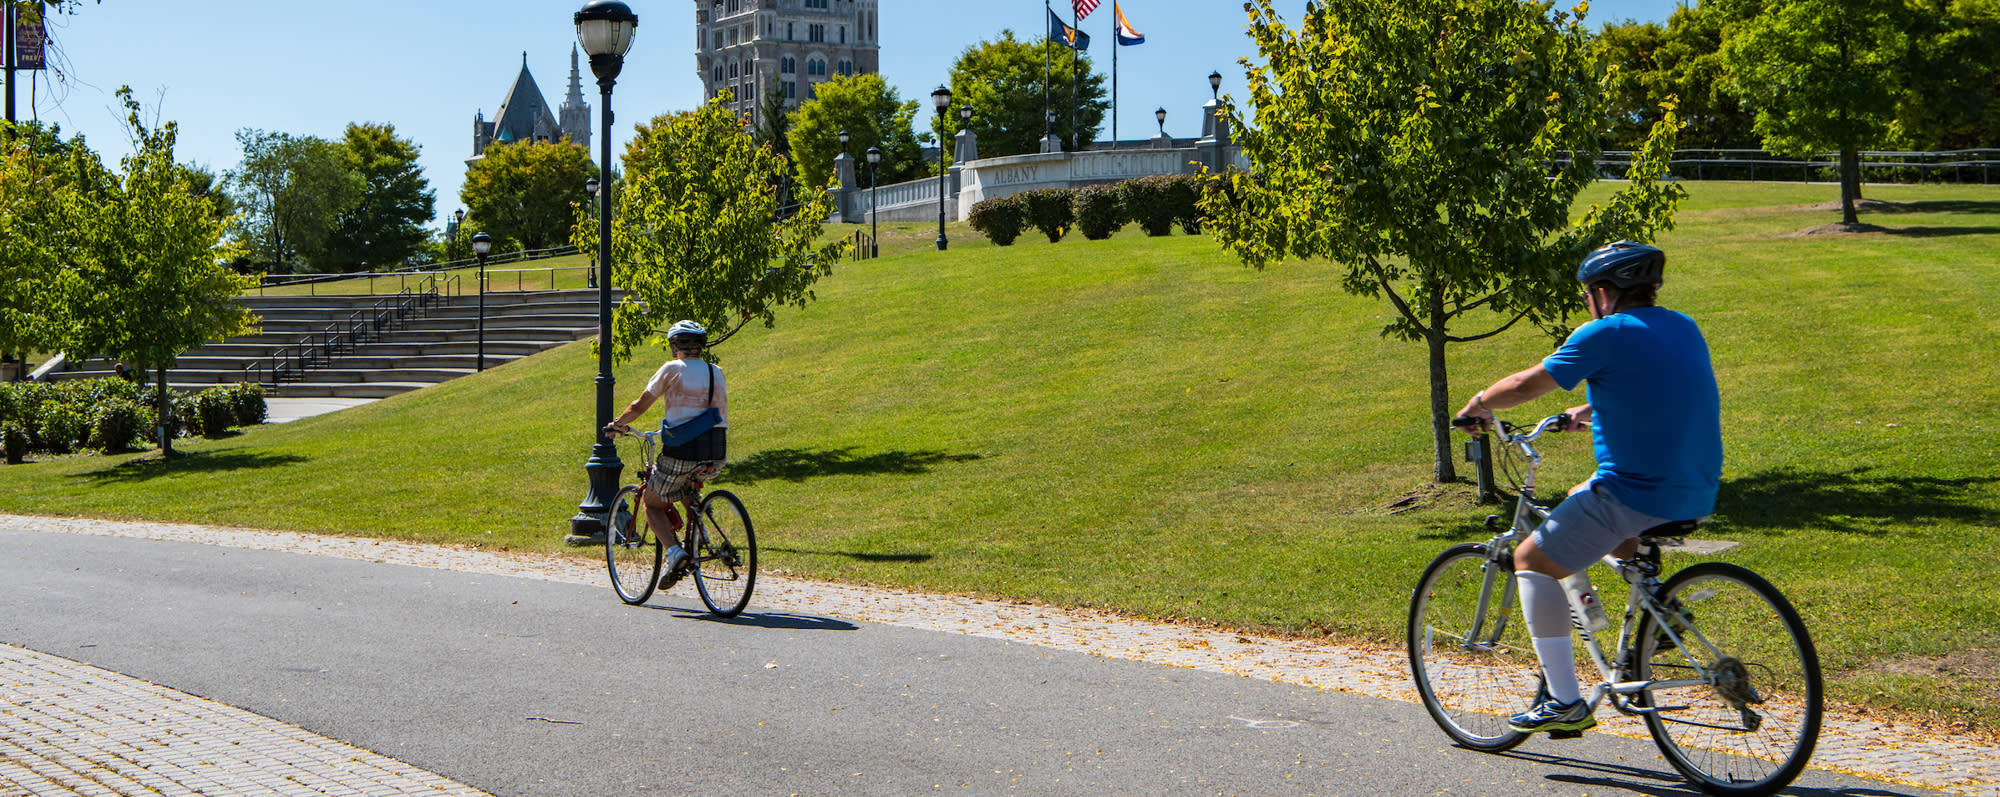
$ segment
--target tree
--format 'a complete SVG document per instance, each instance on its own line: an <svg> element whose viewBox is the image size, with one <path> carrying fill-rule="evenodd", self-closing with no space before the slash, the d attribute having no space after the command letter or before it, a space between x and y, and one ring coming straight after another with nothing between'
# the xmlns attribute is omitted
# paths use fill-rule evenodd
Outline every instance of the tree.
<svg viewBox="0 0 2000 797"><path fill-rule="evenodd" d="M167 371L186 348L248 332L255 320L235 298L257 278L233 274L224 264L235 253L223 241L226 224L215 216L211 201L194 191L193 170L174 161L177 124L147 129L128 87L117 92L128 111L127 121L138 147L122 161L122 176L61 198L62 212L80 231L63 253L68 264L55 281L50 295L64 323L60 344L72 357L106 356L156 374L161 406L159 440L164 454L172 455Z"/></svg>
<svg viewBox="0 0 2000 797"><path fill-rule="evenodd" d="M55 348L64 324L47 298L55 280L68 263L67 251L78 244L85 230L70 213L89 204L76 194L101 195L112 180L80 135L65 141L55 127L31 123L13 127L0 120L0 357L10 361L29 350Z"/></svg>
<svg viewBox="0 0 2000 797"><path fill-rule="evenodd" d="M783 82L770 80L759 105L759 122L754 129L753 138L757 144L771 147L778 155L790 157L789 133L791 126L791 113L786 106L787 101Z"/></svg>
<svg viewBox="0 0 2000 797"><path fill-rule="evenodd" d="M1092 70L1089 56L1079 53L1077 68L1081 76L1074 94L1071 89L1071 51L1066 45L1043 38L1030 42L1017 41L1012 30L1003 30L1001 40L976 44L964 50L950 71L950 85L955 103L969 105L975 110L969 126L978 137L982 158L1039 152L1045 128L1043 89L1047 85L1047 109L1055 113L1054 133L1067 143L1072 137L1070 110L1075 97L1077 148L1092 144L1109 108L1105 76Z"/></svg>
<svg viewBox="0 0 2000 797"><path fill-rule="evenodd" d="M226 176L236 203L244 212L235 230L235 239L251 260L274 271L326 270L332 266L328 246L341 217L359 202L365 187L361 177L348 169L342 146L318 137L265 132L246 128L238 131L237 138L245 153L241 165Z"/></svg>
<svg viewBox="0 0 2000 797"><path fill-rule="evenodd" d="M487 232L497 242L532 250L558 246L589 198L584 183L598 172L587 151L564 139L560 141L493 143L467 171L460 198L468 212L467 230Z"/></svg>
<svg viewBox="0 0 2000 797"><path fill-rule="evenodd" d="M1631 183L1573 223L1570 210L1578 192L1595 179L1607 90L1605 73L1580 22L1541 5L1502 0L1331 0L1311 7L1297 32L1276 17L1270 0L1254 0L1248 26L1263 63L1245 62L1254 126L1232 97L1223 102L1253 172L1229 172L1205 191L1201 203L1209 228L1224 247L1258 270L1289 257L1322 258L1345 271L1343 287L1348 293L1387 299L1395 312L1381 334L1427 345L1436 481L1456 480L1448 420L1454 408L1447 381L1446 346L1488 338L1524 321L1560 336L1570 314L1579 311L1573 268L1592 247L1620 238L1646 239L1667 226L1683 189L1657 182L1672 154L1676 121L1671 114L1654 128L1628 173Z"/></svg>
<svg viewBox="0 0 2000 797"><path fill-rule="evenodd" d="M772 327L777 307L788 305L802 307L813 298L811 287L845 251L846 238L821 245L822 221L833 211L824 184L802 192L800 212L781 219L777 214L776 179L785 164L771 149L755 144L723 96L694 111L658 117L638 128L623 157L625 180L617 194L613 230L614 284L626 292L616 310L611 343L616 360L630 359L632 348L656 337L662 327L682 318L699 321L711 330L710 344L720 344L753 319ZM578 224L572 240L594 259L596 246L595 226Z"/></svg>
<svg viewBox="0 0 2000 797"><path fill-rule="evenodd" d="M802 104L794 116L788 138L800 181L811 186L831 183L834 158L842 151L837 134L844 129L852 136L846 152L859 161L870 147L880 147L883 154L877 184L892 184L921 177L926 171L923 155L911 126L919 107L915 101L903 101L878 73L835 77L816 86L814 98Z"/></svg>
<svg viewBox="0 0 2000 797"><path fill-rule="evenodd" d="M1769 151L1803 158L1831 148L1839 152L1843 224L1858 224L1856 201L1861 198L1860 150L1891 141L1898 99L1907 80L1905 65L1911 21L1904 0L1772 0L1724 40L1722 50L1732 90L1756 111L1754 130Z"/></svg>
<svg viewBox="0 0 2000 797"><path fill-rule="evenodd" d="M1628 150L1640 146L1654 125L1663 118L1662 103L1674 101L1676 116L1684 123L1677 136L1681 147L1702 149L1755 148L1759 143L1752 131L1753 114L1724 88L1721 40L1724 27L1740 21L1745 12L1740 4L1711 2L1681 6L1670 16L1667 24L1628 22L1606 25L1596 40L1604 58L1614 67L1606 145Z"/></svg>
<svg viewBox="0 0 2000 797"><path fill-rule="evenodd" d="M2000 0L1921 0L1916 4L1921 13L1913 35L1909 90L1904 93L1897 113L1904 133L1915 148L1960 149L2000 147Z"/></svg>
<svg viewBox="0 0 2000 797"><path fill-rule="evenodd" d="M422 225L434 218L434 197L417 161L422 147L396 136L393 124L349 124L341 144L344 167L360 178L363 188L357 202L339 216L327 244L327 259L339 271L361 270L372 266L401 265L424 250L429 233Z"/></svg>

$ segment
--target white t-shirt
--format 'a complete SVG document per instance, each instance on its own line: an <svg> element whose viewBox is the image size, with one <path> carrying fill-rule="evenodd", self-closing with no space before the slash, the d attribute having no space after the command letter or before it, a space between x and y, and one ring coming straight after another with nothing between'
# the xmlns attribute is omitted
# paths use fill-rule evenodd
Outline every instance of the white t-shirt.
<svg viewBox="0 0 2000 797"><path fill-rule="evenodd" d="M665 363L653 376L646 387L646 393L654 396L663 404L664 424L671 426L686 422L711 405L708 400L711 373L714 379L713 406L718 407L721 418L717 428L728 427L727 387L722 370L698 359L674 359Z"/></svg>

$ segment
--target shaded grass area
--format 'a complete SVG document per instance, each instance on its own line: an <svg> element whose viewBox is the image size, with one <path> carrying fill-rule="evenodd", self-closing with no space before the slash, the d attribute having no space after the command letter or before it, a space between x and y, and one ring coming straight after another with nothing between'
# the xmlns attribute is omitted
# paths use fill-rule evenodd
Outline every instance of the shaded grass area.
<svg viewBox="0 0 2000 797"><path fill-rule="evenodd" d="M1329 263L1288 261L1259 273L1237 264L1204 237L1147 238L1131 228L1106 241L1023 239L1000 248L953 224L949 252L934 251L935 224L882 224L883 258L839 265L808 308L783 314L776 329L747 329L720 352L731 386L733 464L721 480L750 504L769 567L805 576L1088 607L1275 633L1397 641L1410 587L1424 563L1447 543L1484 537L1465 485L1431 487L1423 349L1379 337L1390 307L1344 294ZM2000 403L2000 269L1995 269L2000 190L1871 185L1870 197L1899 204L1863 216L1889 233L1790 237L1839 215L1806 208L1838 197L1831 185L1699 183L1664 246L1672 254L1661 301L1700 320L1712 345L1723 393L1727 471L1712 536L1743 543L1722 557L1762 571L1794 598L1816 634L1838 698L2000 721L1973 667L1945 672L1887 665L2000 648L1999 450L1990 444ZM75 457L0 469L0 510L179 520L556 551L582 493L593 416L595 360L582 342L412 394L221 440L187 441L187 458ZM1461 396L1546 354L1553 342L1529 331L1451 350L1453 393ZM1591 469L1588 440L1564 436L1546 446L1545 484L1571 484ZM653 351L617 369L618 407L628 401L663 355ZM1519 419L1555 412L1582 399L1564 393L1514 412Z"/></svg>

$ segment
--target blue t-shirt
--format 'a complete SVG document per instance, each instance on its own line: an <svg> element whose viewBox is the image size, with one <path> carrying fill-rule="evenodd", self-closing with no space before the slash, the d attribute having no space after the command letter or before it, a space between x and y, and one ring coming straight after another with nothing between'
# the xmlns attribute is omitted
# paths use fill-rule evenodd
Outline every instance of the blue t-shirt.
<svg viewBox="0 0 2000 797"><path fill-rule="evenodd" d="M1595 478L1629 508L1667 520L1694 519L1712 514L1720 479L1722 460L1718 391L1706 342L1692 319L1661 307L1628 310L1583 325L1542 364L1560 386L1569 391L1582 381L1588 382L1587 398L1594 412Z"/></svg>

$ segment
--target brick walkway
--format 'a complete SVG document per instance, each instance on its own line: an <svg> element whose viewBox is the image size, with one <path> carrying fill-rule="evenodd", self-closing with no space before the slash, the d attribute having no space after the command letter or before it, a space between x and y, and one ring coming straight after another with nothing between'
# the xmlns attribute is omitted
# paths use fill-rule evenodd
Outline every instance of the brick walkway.
<svg viewBox="0 0 2000 797"><path fill-rule="evenodd" d="M54 790L90 794L189 794L201 782L204 794L269 793L478 794L466 787L290 726L58 658L0 646L0 695L7 699L0 716L0 780L9 780L38 760L49 772L180 772L191 778L177 790L155 786ZM1222 673L1390 699L1414 701L1400 648L1360 648L1305 641L1264 638L1139 620L1103 613L815 582L762 574L752 603L758 608L1002 639L1108 657ZM186 525L0 516L7 525L43 531L147 538L338 557L593 585L605 583L601 563L584 557L505 553L387 541ZM2000 749L1885 721L1828 716L1812 763L1815 767L1967 795L2000 797ZM180 768L172 762L203 761L227 773L226 761L323 760L324 750L346 751L280 787L248 779L259 763L223 775ZM19 711L22 706L60 709L74 699L93 707L89 725L50 717L50 710ZM1643 739L1646 731L1638 720L1605 713L1600 730ZM335 791L305 784L330 773L352 789ZM237 729L245 722L258 727L256 748ZM229 727L227 747L217 747L216 727ZM0 797L43 791L11 792L0 782ZM121 782L145 784L120 773ZM146 733L125 736L134 725Z"/></svg>

